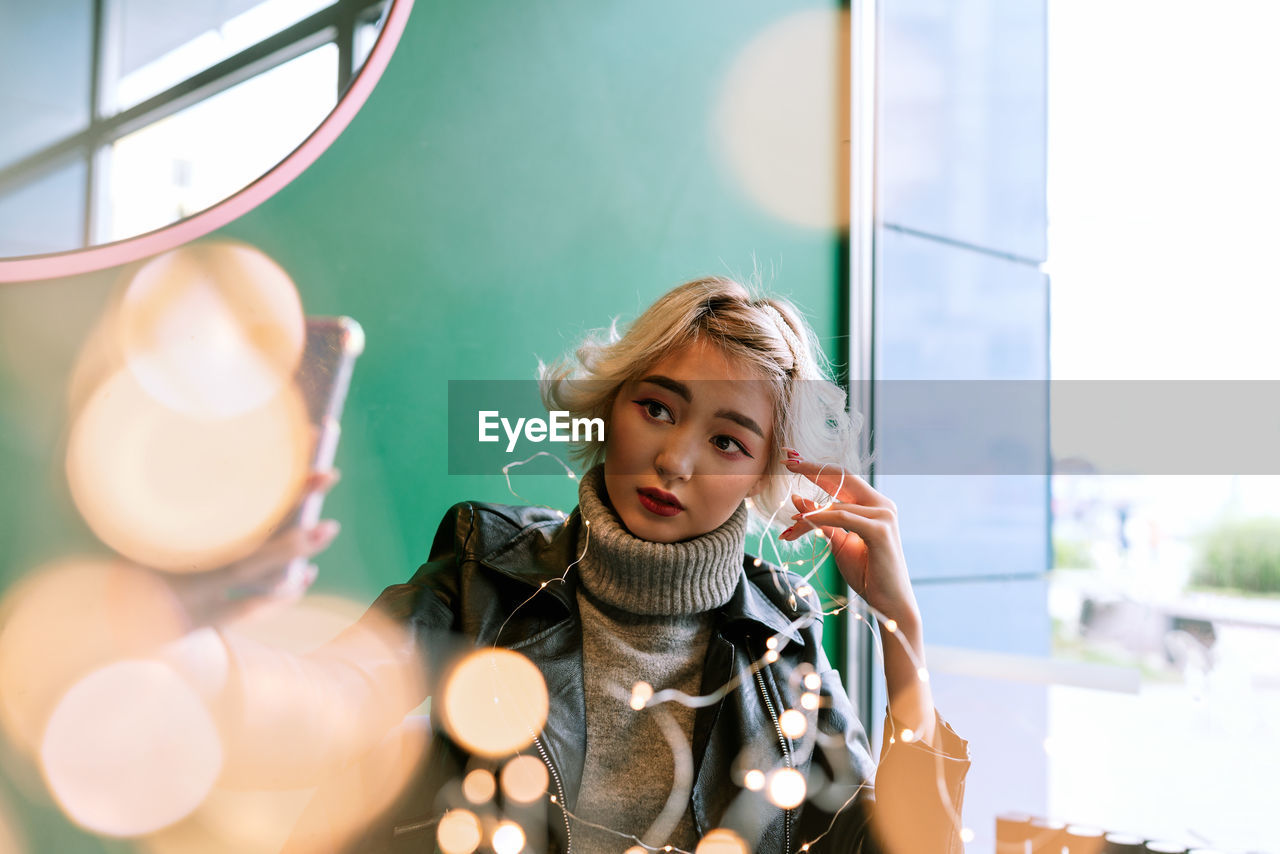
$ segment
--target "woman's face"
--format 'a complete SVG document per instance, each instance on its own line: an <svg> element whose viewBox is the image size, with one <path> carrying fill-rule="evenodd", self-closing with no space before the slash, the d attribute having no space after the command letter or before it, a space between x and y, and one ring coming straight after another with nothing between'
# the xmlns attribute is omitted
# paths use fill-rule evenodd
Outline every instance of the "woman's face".
<svg viewBox="0 0 1280 854"><path fill-rule="evenodd" d="M699 341L659 362L639 380L623 384L612 407L606 439L604 477L609 499L627 529L636 537L655 542L677 542L705 534L726 522L745 497L756 494L766 484L765 474L772 443L773 400L767 384L752 373L734 365L716 345Z"/></svg>

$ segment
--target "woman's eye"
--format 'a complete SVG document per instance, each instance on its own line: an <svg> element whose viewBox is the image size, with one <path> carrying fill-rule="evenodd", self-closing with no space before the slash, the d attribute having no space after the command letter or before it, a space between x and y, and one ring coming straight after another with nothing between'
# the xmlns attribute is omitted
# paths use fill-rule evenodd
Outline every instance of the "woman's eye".
<svg viewBox="0 0 1280 854"><path fill-rule="evenodd" d="M650 399L633 401L642 407L648 416L657 420L664 420L657 417L662 413L668 413L667 407L659 401Z"/></svg>
<svg viewBox="0 0 1280 854"><path fill-rule="evenodd" d="M752 456L747 451L746 447L742 443L730 436L724 435L714 437L713 442L719 443L723 441L727 442L738 449L742 454L748 457ZM729 451L730 447L722 447L718 444L717 445L720 450Z"/></svg>

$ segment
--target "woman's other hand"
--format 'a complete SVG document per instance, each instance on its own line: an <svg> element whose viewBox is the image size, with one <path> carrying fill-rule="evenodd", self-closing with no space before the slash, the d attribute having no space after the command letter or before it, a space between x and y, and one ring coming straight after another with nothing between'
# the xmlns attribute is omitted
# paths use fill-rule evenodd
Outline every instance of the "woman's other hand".
<svg viewBox="0 0 1280 854"><path fill-rule="evenodd" d="M316 579L318 567L306 560L327 549L339 532L340 526L336 520L326 519L309 528L292 527L278 533L252 553L223 567L189 575L166 574L168 582L186 613L190 629L236 621L252 615L286 606L300 600ZM327 493L341 478L337 469L312 473L304 483L302 500Z"/></svg>
<svg viewBox="0 0 1280 854"><path fill-rule="evenodd" d="M936 715L925 669L922 620L912 588L901 544L895 504L856 475L838 466L806 462L794 451L785 449L788 455L785 465L791 471L804 476L834 498L830 505L821 509L807 499L794 495L792 499L799 512L793 517L797 522L779 537L791 541L819 528L830 542L838 569L850 587L883 617L880 628L887 693L893 720L902 727L897 735L907 741L934 742Z"/></svg>
<svg viewBox="0 0 1280 854"><path fill-rule="evenodd" d="M919 610L912 590L898 526L896 505L861 478L837 466L806 462L788 448L789 458L784 462L788 469L809 479L835 500L823 509L808 499L793 494L792 501L799 512L791 517L796 523L780 535L780 540L795 540L812 530L820 529L830 542L834 559L841 574L852 589L876 611L904 626L919 622Z"/></svg>

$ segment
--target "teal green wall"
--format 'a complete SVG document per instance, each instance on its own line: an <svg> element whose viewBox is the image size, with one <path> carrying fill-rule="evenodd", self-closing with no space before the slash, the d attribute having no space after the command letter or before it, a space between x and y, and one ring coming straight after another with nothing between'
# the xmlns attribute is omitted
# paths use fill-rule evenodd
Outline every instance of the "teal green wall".
<svg viewBox="0 0 1280 854"><path fill-rule="evenodd" d="M532 378L537 356L549 361L567 350L586 329L633 318L653 299L678 282L714 272L749 276L756 258L769 285L805 308L832 356L837 356L839 245L835 234L788 225L755 206L713 151L709 119L720 80L742 46L770 22L813 3L749 2L419 2L387 73L345 133L294 183L219 234L256 244L295 278L308 314L347 314L361 321L369 342L356 368L338 461L344 476L325 508L345 526L337 542L320 560L319 590L370 600L383 585L405 579L422 560L443 510L462 498L515 502L501 478L448 476L444 440L447 379ZM60 459L65 410L59 393L74 347L117 273L110 271L62 281L0 286L0 328L31 330L33 319L57 329L33 357L5 358L0 416L0 538L0 578L10 581L43 560L93 543L67 500ZM538 480L522 493L531 500L570 509L577 500L573 482ZM44 822L37 851L102 850Z"/></svg>

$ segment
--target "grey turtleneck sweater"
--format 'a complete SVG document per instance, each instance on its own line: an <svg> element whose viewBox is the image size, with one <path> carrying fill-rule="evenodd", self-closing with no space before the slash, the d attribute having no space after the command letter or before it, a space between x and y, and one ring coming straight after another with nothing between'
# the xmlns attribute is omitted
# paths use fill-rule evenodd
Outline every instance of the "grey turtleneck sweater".
<svg viewBox="0 0 1280 854"><path fill-rule="evenodd" d="M578 548L581 585L578 596L582 623L587 735L582 784L575 812L574 844L586 852L622 852L636 843L626 833L653 847L669 844L692 851L698 841L689 804L694 759L690 751L695 711L673 701L636 711L629 704L634 684L647 681L655 692L670 688L697 696L712 623L711 611L727 603L741 576L747 514L745 501L720 528L680 543L657 543L635 537L625 528L608 498L601 464L587 472L579 484L579 511L591 524L580 530Z"/></svg>

